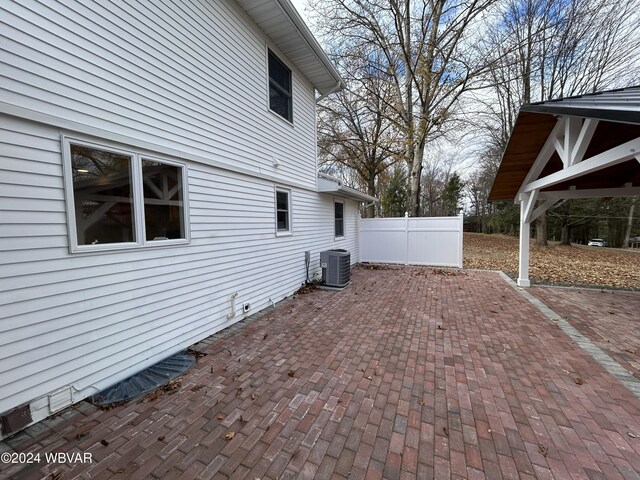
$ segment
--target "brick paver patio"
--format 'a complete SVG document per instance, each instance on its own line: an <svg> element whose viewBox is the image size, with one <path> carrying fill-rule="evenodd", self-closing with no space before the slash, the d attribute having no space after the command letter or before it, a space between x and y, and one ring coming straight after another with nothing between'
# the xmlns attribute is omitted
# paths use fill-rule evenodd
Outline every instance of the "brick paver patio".
<svg viewBox="0 0 640 480"><path fill-rule="evenodd" d="M0 451L37 452L90 452L94 462L85 464L0 465L0 476L15 478L185 478L418 478L627 479L640 477L640 401L576 345L571 338L496 273L408 267L374 270L358 267L353 270L351 286L341 292L319 290L286 301L199 348L207 353L183 379L179 389L102 412L85 402L0 444Z"/></svg>
<svg viewBox="0 0 640 480"><path fill-rule="evenodd" d="M640 380L640 292L613 291L611 290L543 287L530 288L531 293L564 318L636 377Z"/></svg>

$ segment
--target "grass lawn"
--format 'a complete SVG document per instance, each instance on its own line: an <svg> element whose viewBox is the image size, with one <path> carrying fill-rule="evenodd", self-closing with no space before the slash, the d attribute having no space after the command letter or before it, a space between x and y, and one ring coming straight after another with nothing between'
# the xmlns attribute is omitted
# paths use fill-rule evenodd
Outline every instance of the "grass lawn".
<svg viewBox="0 0 640 480"><path fill-rule="evenodd" d="M573 245L569 247L552 243L547 247L538 247L532 239L530 258L530 277L531 283L561 285L591 286L640 290L640 250L619 249ZM464 267L472 269L486 269L501 270L514 278L518 275L518 238L502 235L492 235L464 233Z"/></svg>

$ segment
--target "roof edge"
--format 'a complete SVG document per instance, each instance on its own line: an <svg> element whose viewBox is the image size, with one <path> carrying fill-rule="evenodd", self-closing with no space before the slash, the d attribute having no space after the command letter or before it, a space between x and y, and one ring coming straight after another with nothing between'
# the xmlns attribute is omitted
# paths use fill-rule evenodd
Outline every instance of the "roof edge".
<svg viewBox="0 0 640 480"><path fill-rule="evenodd" d="M364 202L378 202L379 199L358 190L343 185L342 181L330 175L318 172L318 187L317 192L330 194L332 193L337 194Z"/></svg>
<svg viewBox="0 0 640 480"><path fill-rule="evenodd" d="M520 110L526 112L547 114L556 115L563 115L587 118L592 118L602 120L625 123L640 124L640 112L632 111L624 111L608 109L603 109L584 107L568 106L560 104L538 103L540 104L524 104Z"/></svg>
<svg viewBox="0 0 640 480"><path fill-rule="evenodd" d="M324 50L315 37L290 0L275 0L283 11L289 18L292 22L294 26L303 37L318 59L323 65L330 75L336 80L336 84L335 88L329 91L324 91L318 90L321 94L326 95L345 87L344 81Z"/></svg>

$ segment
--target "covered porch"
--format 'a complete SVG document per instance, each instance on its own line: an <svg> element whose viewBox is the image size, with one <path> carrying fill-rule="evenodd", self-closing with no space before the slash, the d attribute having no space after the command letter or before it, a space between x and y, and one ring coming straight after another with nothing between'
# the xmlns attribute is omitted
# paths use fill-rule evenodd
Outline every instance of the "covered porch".
<svg viewBox="0 0 640 480"><path fill-rule="evenodd" d="M568 199L640 196L640 86L526 105L522 105L488 200L512 200L520 205L520 249L518 286L529 287L529 247L531 222L558 203Z"/></svg>

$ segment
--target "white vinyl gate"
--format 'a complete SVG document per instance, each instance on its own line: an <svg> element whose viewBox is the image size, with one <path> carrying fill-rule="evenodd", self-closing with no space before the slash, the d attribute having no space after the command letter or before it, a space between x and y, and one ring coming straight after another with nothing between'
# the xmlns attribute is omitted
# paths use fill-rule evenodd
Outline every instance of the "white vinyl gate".
<svg viewBox="0 0 640 480"><path fill-rule="evenodd" d="M449 266L463 268L463 216L453 217L408 217L360 219L360 262L412 264L416 265Z"/></svg>

